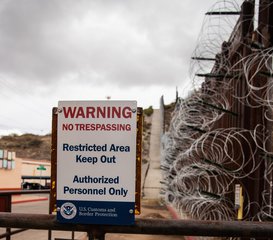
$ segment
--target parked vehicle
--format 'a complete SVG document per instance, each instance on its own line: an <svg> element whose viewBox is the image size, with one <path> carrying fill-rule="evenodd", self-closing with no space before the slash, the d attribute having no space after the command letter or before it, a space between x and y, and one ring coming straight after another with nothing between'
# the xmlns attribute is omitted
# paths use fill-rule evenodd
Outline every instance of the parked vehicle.
<svg viewBox="0 0 273 240"><path fill-rule="evenodd" d="M44 186L39 183L25 182L23 182L22 185L22 189L25 190L34 190L45 189L49 189L49 186Z"/></svg>

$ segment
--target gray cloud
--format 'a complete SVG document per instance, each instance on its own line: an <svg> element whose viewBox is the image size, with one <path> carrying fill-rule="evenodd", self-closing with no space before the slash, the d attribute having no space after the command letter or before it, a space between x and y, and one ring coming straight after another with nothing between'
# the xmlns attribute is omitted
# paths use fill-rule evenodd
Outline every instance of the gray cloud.
<svg viewBox="0 0 273 240"><path fill-rule="evenodd" d="M0 0L0 102L4 103L1 108L0 119L0 131L10 132L10 128L20 132L31 132L46 133L50 131L51 117L51 108L57 104L58 100L99 100L111 95L112 99L124 100L133 99L138 101L139 106L146 107L151 105L158 106L160 95L166 95L167 102L174 99L176 86L183 90L187 89L185 82L187 80L191 54L194 49L205 13L215 0L106 0L22 0L18 1Z"/></svg>
<svg viewBox="0 0 273 240"><path fill-rule="evenodd" d="M171 83L178 84L188 72L188 65L184 64L188 61L194 45L193 39L195 35L191 28L196 20L191 16L196 10L193 1L168 0L135 1L131 0L125 1L95 0L91 1L83 0L76 1L72 0L63 1L59 0L48 1L26 0L19 1L1 1L0 6L0 46L0 71L5 77L26 81L33 81L43 83L55 82L73 75L75 80L92 83L113 82L120 86L132 86L142 84L155 84L166 85Z"/></svg>

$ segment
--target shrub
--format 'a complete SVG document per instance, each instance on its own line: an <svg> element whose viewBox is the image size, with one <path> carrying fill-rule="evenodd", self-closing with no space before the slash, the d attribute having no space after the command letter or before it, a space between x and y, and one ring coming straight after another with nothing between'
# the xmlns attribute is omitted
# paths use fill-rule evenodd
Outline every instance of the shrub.
<svg viewBox="0 0 273 240"><path fill-rule="evenodd" d="M42 144L42 140L38 139L33 139L28 142L29 147L38 147Z"/></svg>
<svg viewBox="0 0 273 240"><path fill-rule="evenodd" d="M151 106L148 107L150 108L144 109L144 114L147 116L151 116L153 113L153 107Z"/></svg>

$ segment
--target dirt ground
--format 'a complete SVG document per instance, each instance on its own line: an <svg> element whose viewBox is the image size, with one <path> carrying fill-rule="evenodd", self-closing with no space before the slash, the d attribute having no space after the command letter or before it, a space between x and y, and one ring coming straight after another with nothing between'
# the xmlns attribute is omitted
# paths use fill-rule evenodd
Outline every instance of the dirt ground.
<svg viewBox="0 0 273 240"><path fill-rule="evenodd" d="M167 219L171 219L171 216L165 205L155 200L145 199L143 199L142 202L141 214L136 217L145 218L150 218L157 219L155 218L163 219L161 218ZM130 234L107 234L106 236L106 240L157 240L161 239L168 240L182 240L185 239L181 236L176 236L150 235Z"/></svg>

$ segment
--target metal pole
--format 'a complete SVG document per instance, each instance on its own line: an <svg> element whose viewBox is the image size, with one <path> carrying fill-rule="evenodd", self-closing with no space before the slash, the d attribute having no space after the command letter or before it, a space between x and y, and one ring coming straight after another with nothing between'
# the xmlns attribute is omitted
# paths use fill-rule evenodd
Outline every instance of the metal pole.
<svg viewBox="0 0 273 240"><path fill-rule="evenodd" d="M97 233L91 232L87 232L88 236L88 240L105 240L105 233L101 232L100 233L96 232Z"/></svg>
<svg viewBox="0 0 273 240"><path fill-rule="evenodd" d="M51 143L51 172L50 191L49 211L49 214L51 214L55 211L56 207L56 174L57 154L57 122L58 116L57 114L58 108L54 107L52 110L52 124ZM51 240L52 238L52 232L50 229L48 232L48 240Z"/></svg>
<svg viewBox="0 0 273 240"><path fill-rule="evenodd" d="M64 224L57 222L55 215L41 214L3 213L5 212L0 212L0 227L32 229L57 230L87 232L93 234L93 238L103 239L104 234L109 233L140 234L163 235L197 236L208 236L231 237L265 237L269 238L273 236L273 222L258 222L236 221L210 221L188 220L177 220L155 219L146 219L136 218L135 225L125 226L97 225L77 224ZM34 218L37 221L33 221Z"/></svg>

